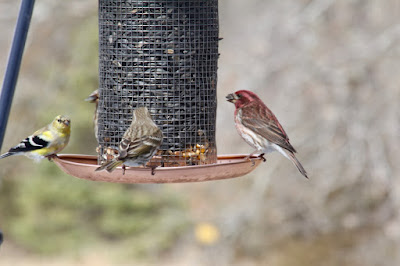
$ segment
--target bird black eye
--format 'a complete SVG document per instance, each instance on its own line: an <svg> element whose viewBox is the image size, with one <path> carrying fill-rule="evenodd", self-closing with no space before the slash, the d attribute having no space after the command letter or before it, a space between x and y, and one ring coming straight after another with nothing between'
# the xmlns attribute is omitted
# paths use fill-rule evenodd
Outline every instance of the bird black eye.
<svg viewBox="0 0 400 266"><path fill-rule="evenodd" d="M61 119L56 120L60 123L62 122Z"/></svg>

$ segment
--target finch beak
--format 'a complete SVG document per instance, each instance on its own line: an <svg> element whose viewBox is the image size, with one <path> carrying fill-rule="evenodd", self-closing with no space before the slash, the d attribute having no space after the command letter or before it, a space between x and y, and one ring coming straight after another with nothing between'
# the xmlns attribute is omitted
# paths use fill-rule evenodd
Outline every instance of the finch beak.
<svg viewBox="0 0 400 266"><path fill-rule="evenodd" d="M98 100L99 96L98 90L96 90L90 94L88 98L85 99L85 101L92 102L94 102Z"/></svg>
<svg viewBox="0 0 400 266"><path fill-rule="evenodd" d="M64 125L69 126L70 125L70 121L69 120L65 120L63 123Z"/></svg>
<svg viewBox="0 0 400 266"><path fill-rule="evenodd" d="M233 94L228 94L226 97L227 101L233 103L235 103L238 98L236 95L237 94L231 93Z"/></svg>
<svg viewBox="0 0 400 266"><path fill-rule="evenodd" d="M96 95L90 95L89 97L84 100L85 101L91 102L95 102L98 98L98 96Z"/></svg>

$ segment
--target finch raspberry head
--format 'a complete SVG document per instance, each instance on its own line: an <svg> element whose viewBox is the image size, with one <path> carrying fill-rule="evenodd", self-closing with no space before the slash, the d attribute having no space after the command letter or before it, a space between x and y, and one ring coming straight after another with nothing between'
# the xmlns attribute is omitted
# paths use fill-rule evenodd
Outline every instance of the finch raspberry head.
<svg viewBox="0 0 400 266"><path fill-rule="evenodd" d="M234 103L236 108L240 108L245 105L249 103L254 101L261 102L261 101L257 95L250 91L244 90L240 90L226 96L227 100L228 101Z"/></svg>

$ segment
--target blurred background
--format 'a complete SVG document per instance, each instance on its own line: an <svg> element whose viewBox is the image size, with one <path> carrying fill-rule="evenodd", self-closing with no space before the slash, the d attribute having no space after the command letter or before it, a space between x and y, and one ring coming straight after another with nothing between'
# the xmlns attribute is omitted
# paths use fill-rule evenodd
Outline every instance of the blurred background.
<svg viewBox="0 0 400 266"><path fill-rule="evenodd" d="M6 240L0 248L0 262L4 265L111 265L119 264L158 265L400 265L400 179L399 149L400 145L400 74L400 2L396 0L377 1L373 0L220 0L220 53L218 79L217 142L218 154L247 153L253 151L237 134L233 121L234 106L224 100L226 94L241 89L255 91L278 117L298 152L298 157L308 172L311 180L304 179L291 162L276 153L267 155L267 161L250 174L236 179L190 184L144 185L126 185L90 182L64 175L54 164L44 160L38 164L24 157L12 157L0 161L0 226ZM70 143L63 153L95 154L96 143L92 128L93 105L83 101L97 86L98 56L97 1L64 1L40 0L36 2L24 57L3 146L2 153L61 113L71 116L73 130ZM2 0L0 4L0 75L3 78L20 1Z"/></svg>

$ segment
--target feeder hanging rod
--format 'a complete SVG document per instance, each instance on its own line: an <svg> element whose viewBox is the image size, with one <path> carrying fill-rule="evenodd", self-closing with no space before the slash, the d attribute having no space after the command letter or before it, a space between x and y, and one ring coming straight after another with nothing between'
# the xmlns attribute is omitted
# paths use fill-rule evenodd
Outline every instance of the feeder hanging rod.
<svg viewBox="0 0 400 266"><path fill-rule="evenodd" d="M28 32L32 14L35 0L22 0L18 18L14 34L14 38L12 44L4 79L0 97L0 150L1 150L11 106L12 101L17 81L23 54L25 44Z"/></svg>

